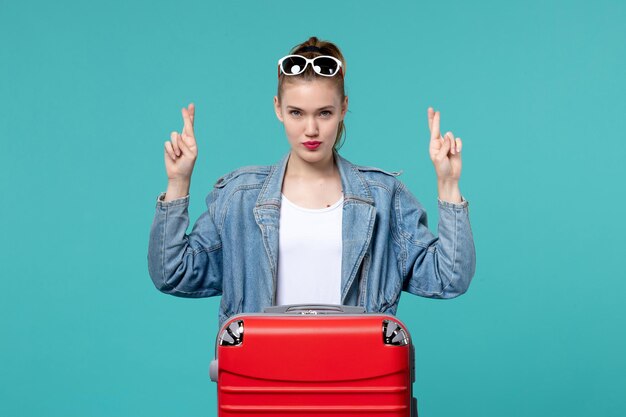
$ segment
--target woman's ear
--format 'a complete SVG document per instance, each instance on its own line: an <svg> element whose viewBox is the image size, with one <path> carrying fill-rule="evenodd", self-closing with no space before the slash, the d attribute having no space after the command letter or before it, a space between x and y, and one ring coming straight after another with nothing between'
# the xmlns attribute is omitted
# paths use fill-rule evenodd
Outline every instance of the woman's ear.
<svg viewBox="0 0 626 417"><path fill-rule="evenodd" d="M281 123L283 122L282 111L279 101L277 96L274 96L274 109L277 117Z"/></svg>
<svg viewBox="0 0 626 417"><path fill-rule="evenodd" d="M344 118L348 108L348 96L345 96L343 103L342 102L341 118L343 121L343 117Z"/></svg>

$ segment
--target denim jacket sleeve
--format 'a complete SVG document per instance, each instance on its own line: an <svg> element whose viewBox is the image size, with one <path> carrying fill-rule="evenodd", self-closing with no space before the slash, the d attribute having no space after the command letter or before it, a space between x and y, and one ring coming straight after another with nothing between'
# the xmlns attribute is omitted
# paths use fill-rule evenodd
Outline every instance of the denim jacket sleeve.
<svg viewBox="0 0 626 417"><path fill-rule="evenodd" d="M189 203L189 195L178 199L165 202L161 200L166 193L161 193L157 199L155 216L151 227L148 252L148 265L150 275L155 286L162 292L182 297L207 297L221 295L222 291L222 262L221 239L214 220L214 206L211 202L214 196L214 191L206 199L208 210L202 213L194 225L191 233L187 236L186 231L189 225L188 207Z"/></svg>
<svg viewBox="0 0 626 417"><path fill-rule="evenodd" d="M438 200L439 220L437 238L428 229L426 212L416 198L402 184L397 192L395 205L401 252L400 263L404 279L403 290L421 296L432 298L454 298L466 292L475 271L475 250L472 232L469 220L468 203L464 198L461 203L454 203Z"/></svg>

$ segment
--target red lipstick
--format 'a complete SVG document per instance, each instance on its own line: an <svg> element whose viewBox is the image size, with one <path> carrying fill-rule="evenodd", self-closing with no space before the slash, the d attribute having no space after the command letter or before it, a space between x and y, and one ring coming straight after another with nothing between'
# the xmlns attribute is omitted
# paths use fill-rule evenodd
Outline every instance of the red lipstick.
<svg viewBox="0 0 626 417"><path fill-rule="evenodd" d="M313 150L317 148L318 148L321 143L322 142L316 141L307 141L302 144L310 150Z"/></svg>

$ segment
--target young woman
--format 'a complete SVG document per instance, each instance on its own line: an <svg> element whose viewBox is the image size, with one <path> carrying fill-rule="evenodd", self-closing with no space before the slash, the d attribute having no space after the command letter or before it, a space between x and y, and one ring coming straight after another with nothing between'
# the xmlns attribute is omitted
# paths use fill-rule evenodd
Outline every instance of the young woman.
<svg viewBox="0 0 626 417"><path fill-rule="evenodd" d="M151 278L160 291L182 297L222 296L219 314L220 324L231 315L243 312L258 312L271 305L309 303L326 303L364 306L367 311L395 314L402 290L425 297L452 298L466 292L475 270L475 251L468 213L468 203L461 195L459 188L462 141L450 132L440 136L440 113L429 108L430 154L438 180L439 237L435 237L428 229L426 211L395 175L376 168L354 165L337 153L348 103L344 90L345 60L335 44L312 37L278 61L278 92L274 99L275 114L284 125L290 151L274 166L250 166L238 169L220 178L206 199L207 208L187 235L190 179L198 150L193 128L195 109L193 103L182 109L184 127L182 133L172 132L170 141L165 142L165 164L169 182L166 192L159 195L150 235L148 259Z"/></svg>

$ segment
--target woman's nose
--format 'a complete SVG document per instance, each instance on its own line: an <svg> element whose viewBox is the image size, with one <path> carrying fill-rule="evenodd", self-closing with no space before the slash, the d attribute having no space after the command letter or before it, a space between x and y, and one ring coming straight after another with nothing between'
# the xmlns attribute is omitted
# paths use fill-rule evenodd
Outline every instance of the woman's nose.
<svg viewBox="0 0 626 417"><path fill-rule="evenodd" d="M314 117L312 117L307 120L305 135L310 136L317 136L318 132L318 128L317 123Z"/></svg>

